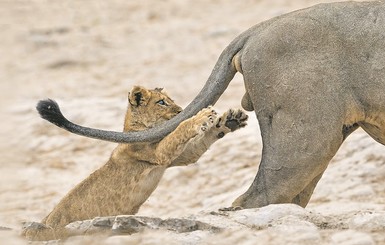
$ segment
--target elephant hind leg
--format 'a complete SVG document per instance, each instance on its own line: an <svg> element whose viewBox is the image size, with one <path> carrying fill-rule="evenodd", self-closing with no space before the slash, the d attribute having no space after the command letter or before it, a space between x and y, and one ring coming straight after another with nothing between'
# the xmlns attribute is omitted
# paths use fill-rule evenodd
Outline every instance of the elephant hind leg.
<svg viewBox="0 0 385 245"><path fill-rule="evenodd" d="M385 124L381 125L368 123L362 122L359 123L359 124L373 139L382 144L385 145ZM385 123L385 120L384 121Z"/></svg>
<svg viewBox="0 0 385 245"><path fill-rule="evenodd" d="M257 175L249 189L242 195L234 201L233 206L239 206L245 208L251 208L264 206L276 203L296 203L302 206L306 206L317 183L328 164L331 159L335 154L344 140L344 136L342 130L344 123L333 120L339 118L339 115L330 115L330 119L326 118L320 118L319 111L314 111L314 114L308 115L304 118L305 113L296 112L290 113L283 111L279 111L272 116L267 114L266 117L259 116L259 120L263 142L263 150L261 163Z"/></svg>
<svg viewBox="0 0 385 245"><path fill-rule="evenodd" d="M321 179L323 172L317 176L307 185L305 189L298 194L291 202L305 208L309 201L318 182Z"/></svg>

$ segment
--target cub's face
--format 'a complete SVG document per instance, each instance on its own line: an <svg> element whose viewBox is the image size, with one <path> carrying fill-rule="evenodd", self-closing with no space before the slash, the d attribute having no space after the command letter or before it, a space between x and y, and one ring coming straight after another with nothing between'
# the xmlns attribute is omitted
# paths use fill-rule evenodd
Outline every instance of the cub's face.
<svg viewBox="0 0 385 245"><path fill-rule="evenodd" d="M127 112L125 125L125 129L130 130L139 130L153 127L158 124L170 119L182 111L182 108L176 104L174 102L167 94L160 89L148 90L140 86L135 86L131 91L128 98L129 102L129 107ZM127 122L132 126L128 128Z"/></svg>

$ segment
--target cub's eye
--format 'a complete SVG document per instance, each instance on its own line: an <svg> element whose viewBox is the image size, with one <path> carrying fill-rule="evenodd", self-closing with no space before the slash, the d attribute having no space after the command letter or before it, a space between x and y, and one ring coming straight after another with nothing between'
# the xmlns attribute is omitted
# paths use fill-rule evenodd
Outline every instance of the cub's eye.
<svg viewBox="0 0 385 245"><path fill-rule="evenodd" d="M156 102L157 104L162 105L167 105L167 104L164 100L160 100Z"/></svg>

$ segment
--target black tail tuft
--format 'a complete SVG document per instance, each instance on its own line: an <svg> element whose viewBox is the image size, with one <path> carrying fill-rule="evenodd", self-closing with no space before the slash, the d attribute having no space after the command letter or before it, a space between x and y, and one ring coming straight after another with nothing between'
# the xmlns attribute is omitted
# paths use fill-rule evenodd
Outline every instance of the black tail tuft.
<svg viewBox="0 0 385 245"><path fill-rule="evenodd" d="M47 100L43 100L39 101L36 107L37 110L42 118L60 127L61 127L66 124L67 120L63 115L60 110L59 106L54 100L48 99Z"/></svg>

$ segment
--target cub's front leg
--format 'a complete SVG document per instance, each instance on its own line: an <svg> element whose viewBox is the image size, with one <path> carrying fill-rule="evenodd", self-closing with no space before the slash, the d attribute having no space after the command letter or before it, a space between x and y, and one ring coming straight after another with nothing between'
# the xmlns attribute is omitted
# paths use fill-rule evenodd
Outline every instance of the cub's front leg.
<svg viewBox="0 0 385 245"><path fill-rule="evenodd" d="M156 149L156 157L158 165L163 165L167 166L171 164L184 150L188 142L192 139L204 137L205 133L211 129L216 121L217 113L210 107L202 109L199 113L193 117L184 121L172 132L162 140L159 143Z"/></svg>
<svg viewBox="0 0 385 245"><path fill-rule="evenodd" d="M185 148L179 157L174 160L171 166L182 166L194 163L206 152L211 145L219 139L223 137L228 133L236 130L246 126L248 117L246 113L242 110L238 109L230 109L219 117L217 117L213 125L209 130L205 131L203 137L196 137L192 139L187 143Z"/></svg>

